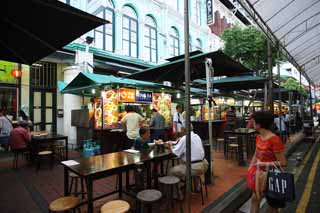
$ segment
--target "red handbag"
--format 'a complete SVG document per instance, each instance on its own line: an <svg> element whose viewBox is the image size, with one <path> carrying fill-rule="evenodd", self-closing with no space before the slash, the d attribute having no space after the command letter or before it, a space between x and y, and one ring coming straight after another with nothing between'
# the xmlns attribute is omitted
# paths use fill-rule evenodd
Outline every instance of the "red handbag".
<svg viewBox="0 0 320 213"><path fill-rule="evenodd" d="M248 188L252 191L256 190L255 189L256 182L255 177L257 168L255 167L257 166L252 166L250 167L249 168L247 174L246 180Z"/></svg>

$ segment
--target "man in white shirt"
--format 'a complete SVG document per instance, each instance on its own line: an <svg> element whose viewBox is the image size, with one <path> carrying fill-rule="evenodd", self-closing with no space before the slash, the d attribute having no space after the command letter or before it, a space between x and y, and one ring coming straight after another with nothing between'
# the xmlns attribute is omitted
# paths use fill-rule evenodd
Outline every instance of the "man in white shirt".
<svg viewBox="0 0 320 213"><path fill-rule="evenodd" d="M207 171L208 167L208 163L205 157L203 145L201 139L198 135L194 133L191 125L191 151L192 149L191 156L191 174L194 175L201 175L205 173ZM168 172L169 175L184 178L186 174L186 164L185 166L186 158L186 136L183 136L178 142L176 146L172 148L172 152L177 156L181 158L183 162L182 164L172 167ZM185 127L181 127L182 133L185 133Z"/></svg>
<svg viewBox="0 0 320 213"><path fill-rule="evenodd" d="M177 105L176 108L176 112L174 113L173 120L173 132L175 133L176 137L178 137L182 136L181 131L181 127L184 122L183 117L181 113L182 113L182 107L181 105Z"/></svg>
<svg viewBox="0 0 320 213"><path fill-rule="evenodd" d="M127 132L126 134L128 138L128 142L124 148L129 148L133 146L134 141L138 136L139 138L139 131L140 127L143 123L144 122L144 118L142 116L135 112L132 106L128 105L126 108L127 114L122 118L120 122L124 124L126 124L126 128Z"/></svg>

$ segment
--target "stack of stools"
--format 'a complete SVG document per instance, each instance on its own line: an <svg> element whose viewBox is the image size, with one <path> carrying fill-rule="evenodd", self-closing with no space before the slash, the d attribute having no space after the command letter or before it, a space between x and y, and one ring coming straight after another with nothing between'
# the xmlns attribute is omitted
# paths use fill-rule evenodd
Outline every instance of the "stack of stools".
<svg viewBox="0 0 320 213"><path fill-rule="evenodd" d="M130 206L128 202L121 200L115 200L105 203L101 208L101 213L125 213L129 211L130 210Z"/></svg>
<svg viewBox="0 0 320 213"><path fill-rule="evenodd" d="M237 160L238 158L238 148L239 150L238 138L235 136L228 136L227 140L227 144L226 159L230 158L229 157L229 154L231 154L231 158L233 153L234 153L236 157Z"/></svg>
<svg viewBox="0 0 320 213"><path fill-rule="evenodd" d="M173 194L174 196L174 190L176 190L178 200L181 201L182 199L180 196L180 192L179 187L180 179L174 176L166 176L158 178L159 182L163 187L163 191L168 205L168 208L171 202L171 207L173 207L173 203L174 199ZM182 209L182 205L180 201L180 209Z"/></svg>
<svg viewBox="0 0 320 213"><path fill-rule="evenodd" d="M78 205L80 204L80 199L76 197L70 196L66 197L62 197L57 199L50 203L49 208L49 213L56 212L71 211L75 213L77 209L80 213L80 209Z"/></svg>
<svg viewBox="0 0 320 213"><path fill-rule="evenodd" d="M69 172L69 176L71 179L70 184L69 193L74 195L77 196L78 196L80 193L83 200L86 193L84 189L85 188L84 186L84 182L83 178L80 177L76 174L72 172ZM80 179L81 186L79 187L81 187L81 191L79 193L78 188L78 180Z"/></svg>
<svg viewBox="0 0 320 213"><path fill-rule="evenodd" d="M158 205L159 208L160 200L162 198L162 194L160 191L153 189L149 189L141 191L137 194L137 212L143 213L145 208L146 210L147 208L147 212L152 212L152 207L153 209L154 205Z"/></svg>
<svg viewBox="0 0 320 213"><path fill-rule="evenodd" d="M41 162L45 160L47 160L50 164L50 169L54 168L53 167L54 159L53 152L48 150L44 150L46 151L42 151L38 152L37 157L37 172L40 168Z"/></svg>

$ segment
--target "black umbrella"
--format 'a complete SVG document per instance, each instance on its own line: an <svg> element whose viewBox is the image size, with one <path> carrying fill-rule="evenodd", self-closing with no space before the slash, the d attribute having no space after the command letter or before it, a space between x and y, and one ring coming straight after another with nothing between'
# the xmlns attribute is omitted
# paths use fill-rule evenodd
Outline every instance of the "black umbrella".
<svg viewBox="0 0 320 213"><path fill-rule="evenodd" d="M103 24L110 23L107 21L101 19L75 8L65 4L56 0L1 0L2 8L0 15L0 24L1 28L0 39L0 59L3 60L26 64L31 64L45 57L78 38L89 31Z"/></svg>

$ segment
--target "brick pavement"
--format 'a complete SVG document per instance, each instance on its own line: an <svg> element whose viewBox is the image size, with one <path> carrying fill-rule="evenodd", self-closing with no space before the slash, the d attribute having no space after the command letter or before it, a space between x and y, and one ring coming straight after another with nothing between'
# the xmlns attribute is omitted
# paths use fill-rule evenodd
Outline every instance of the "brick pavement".
<svg viewBox="0 0 320 213"><path fill-rule="evenodd" d="M0 204L0 212L13 212L17 213L22 212L47 212L48 203L57 198L63 195L63 169L61 165L55 165L52 170L46 169L42 169L38 172L36 172L35 168L28 166L25 161L20 161L19 169L15 170L11 170L11 164L12 156L0 152L0 188L2 192L0 196L0 203L6 203L6 205ZM192 195L192 212L198 212L207 205L215 200L246 176L247 167L238 167L236 160L225 160L222 153L215 153L214 161L215 175L215 185L208 185L208 199L205 199L205 204L201 206L201 197L199 193ZM94 182L94 195L96 196L114 190L116 184L115 176L111 176ZM118 194L94 202L95 210L97 213L102 204L109 200L118 199ZM80 155L77 152L71 151L71 159ZM134 206L134 200L124 195L124 199L129 201ZM175 205L174 212L179 212L179 205ZM21 208L27 204L28 208ZM85 212L85 206L81 209ZM163 212L168 211L164 209Z"/></svg>

